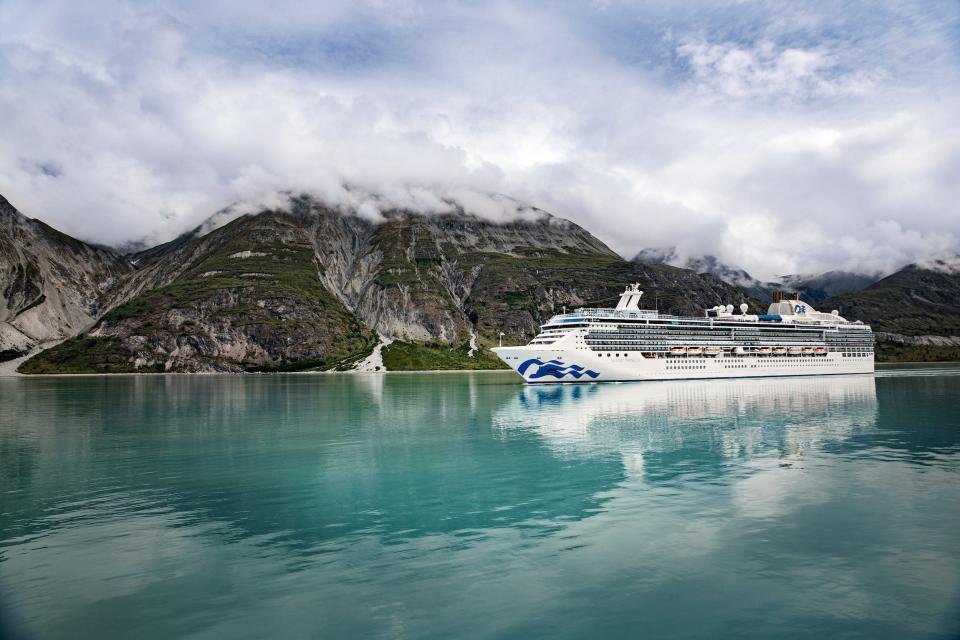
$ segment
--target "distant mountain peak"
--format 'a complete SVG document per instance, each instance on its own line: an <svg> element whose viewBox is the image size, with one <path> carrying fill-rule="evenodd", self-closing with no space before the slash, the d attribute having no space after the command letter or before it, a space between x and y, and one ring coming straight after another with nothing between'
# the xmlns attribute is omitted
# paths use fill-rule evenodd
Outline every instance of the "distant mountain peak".
<svg viewBox="0 0 960 640"><path fill-rule="evenodd" d="M675 246L668 246L666 247L657 247L645 248L641 250L633 257L632 262L640 264L673 264L677 257L677 250Z"/></svg>
<svg viewBox="0 0 960 640"><path fill-rule="evenodd" d="M938 272L950 275L955 275L960 274L960 255L935 259L925 260L917 262L914 266L919 269Z"/></svg>
<svg viewBox="0 0 960 640"><path fill-rule="evenodd" d="M632 261L644 264L659 264L664 263L693 270L699 273L708 273L727 283L741 288L752 296L760 300L769 301L773 291L780 290L798 291L809 303L816 304L830 296L862 290L879 279L880 274L865 274L839 270L833 270L818 274L794 274L779 276L774 281L764 282L754 277L744 269L728 264L715 255L708 254L681 259L675 247L667 247L642 249ZM926 268L943 270L953 268L952 263L940 261ZM960 270L960 257L955 266Z"/></svg>

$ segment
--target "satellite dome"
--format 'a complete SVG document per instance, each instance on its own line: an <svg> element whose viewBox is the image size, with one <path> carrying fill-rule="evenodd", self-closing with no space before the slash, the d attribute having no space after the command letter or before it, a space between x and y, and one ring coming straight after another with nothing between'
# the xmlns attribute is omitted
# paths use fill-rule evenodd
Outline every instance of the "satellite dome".
<svg viewBox="0 0 960 640"><path fill-rule="evenodd" d="M835 309L831 311L831 315L836 316L840 315L839 314L839 311Z"/></svg>
<svg viewBox="0 0 960 640"><path fill-rule="evenodd" d="M739 308L742 314L746 314L749 308L748 304L744 303L742 303Z"/></svg>
<svg viewBox="0 0 960 640"><path fill-rule="evenodd" d="M734 308L732 304L728 304L727 306L726 304L726 312L728 313L732 313Z"/></svg>

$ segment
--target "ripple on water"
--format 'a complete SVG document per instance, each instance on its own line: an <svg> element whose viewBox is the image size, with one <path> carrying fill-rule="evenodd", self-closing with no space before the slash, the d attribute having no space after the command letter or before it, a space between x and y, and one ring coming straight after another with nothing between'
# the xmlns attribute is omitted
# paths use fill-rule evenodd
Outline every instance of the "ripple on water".
<svg viewBox="0 0 960 640"><path fill-rule="evenodd" d="M958 497L960 368L884 369L872 376L526 388L507 375L166 377L98 379L92 394L89 380L0 381L5 398L19 398L0 415L0 574L11 606L37 637L69 637L77 628L94 637L606 637L838 637L949 637L956 629L960 588L960 501Z"/></svg>

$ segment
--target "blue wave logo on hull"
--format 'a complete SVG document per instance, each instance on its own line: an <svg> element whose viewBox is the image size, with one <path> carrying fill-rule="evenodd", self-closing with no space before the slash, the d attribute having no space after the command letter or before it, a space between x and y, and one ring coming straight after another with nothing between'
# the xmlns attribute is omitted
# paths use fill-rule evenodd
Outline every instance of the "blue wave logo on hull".
<svg viewBox="0 0 960 640"><path fill-rule="evenodd" d="M596 379L600 375L597 371L590 370L575 364L567 365L559 360L550 360L546 362L533 358L523 362L517 369L518 373L530 380L534 380L547 377L552 377L559 380L569 375L576 379L580 379L584 376ZM535 365L538 368L530 375L526 377L526 371Z"/></svg>

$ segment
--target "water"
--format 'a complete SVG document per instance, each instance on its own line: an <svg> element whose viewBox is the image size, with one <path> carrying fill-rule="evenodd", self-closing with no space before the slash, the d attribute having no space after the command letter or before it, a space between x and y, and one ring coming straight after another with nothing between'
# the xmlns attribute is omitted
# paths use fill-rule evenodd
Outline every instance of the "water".
<svg viewBox="0 0 960 640"><path fill-rule="evenodd" d="M956 638L960 626L960 368L940 367L886 369L873 376L523 387L511 373L37 378L0 379L0 569L5 621L38 638L583 638L616 637L695 638Z"/></svg>

